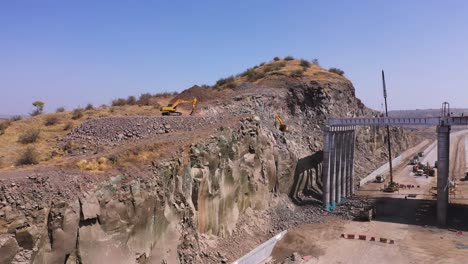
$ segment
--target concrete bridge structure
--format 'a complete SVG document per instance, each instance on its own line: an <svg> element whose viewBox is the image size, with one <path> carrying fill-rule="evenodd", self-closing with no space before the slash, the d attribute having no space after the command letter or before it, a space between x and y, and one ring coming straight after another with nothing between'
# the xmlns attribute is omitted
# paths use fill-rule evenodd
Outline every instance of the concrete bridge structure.
<svg viewBox="0 0 468 264"><path fill-rule="evenodd" d="M321 127L324 133L324 150L322 183L323 181L323 207L328 210L333 210L335 206L354 193L353 171L354 157L355 127L358 126L437 126L437 145L438 149L437 156L438 163L437 174L437 221L439 225L446 225L447 221L447 214L449 190L449 163L450 131L452 126L468 125L468 117L448 117L414 118L393 118L389 117L373 118L329 118L326 126Z"/></svg>

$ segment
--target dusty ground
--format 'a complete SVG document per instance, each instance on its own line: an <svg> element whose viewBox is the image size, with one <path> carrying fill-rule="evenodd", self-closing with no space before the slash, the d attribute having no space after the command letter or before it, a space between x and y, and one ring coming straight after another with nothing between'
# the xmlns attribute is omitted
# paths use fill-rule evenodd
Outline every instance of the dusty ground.
<svg viewBox="0 0 468 264"><path fill-rule="evenodd" d="M455 204L451 204L449 211L449 227L456 227L462 232L457 232L453 229L442 229L435 227L435 198L430 189L436 185L436 177L415 177L411 171L411 166L403 166L395 171L394 178L399 184L412 185L416 187L402 190L397 193L389 194L381 192L382 183L368 183L357 192L357 196L376 199L377 217L375 221L370 222L348 221L331 218L323 223L303 226L288 233L285 238L278 243L272 254L274 259L283 260L295 252L303 256L312 256L310 260L301 260L295 263L465 263L468 255L468 228L460 223L467 222L466 209L462 204L466 204L468 187L465 182L461 183L455 195L451 195L450 202ZM451 142L451 169L453 177L465 169L465 150L464 145L468 132L452 133ZM437 156L437 147L433 147L425 156L423 161L433 164ZM341 238L341 234L366 235L366 241ZM369 241L370 237L383 238L394 240L394 244ZM415 198L408 197L411 193Z"/></svg>

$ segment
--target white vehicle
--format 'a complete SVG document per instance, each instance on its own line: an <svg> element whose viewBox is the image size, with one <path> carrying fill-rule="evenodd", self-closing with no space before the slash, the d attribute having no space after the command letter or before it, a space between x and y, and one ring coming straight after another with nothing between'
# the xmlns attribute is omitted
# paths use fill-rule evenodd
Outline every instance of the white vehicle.
<svg viewBox="0 0 468 264"><path fill-rule="evenodd" d="M414 175L417 176L424 176L424 171L420 169L416 170L416 171Z"/></svg>
<svg viewBox="0 0 468 264"><path fill-rule="evenodd" d="M385 181L385 177L382 175L377 175L375 179L375 182L379 183L383 183Z"/></svg>

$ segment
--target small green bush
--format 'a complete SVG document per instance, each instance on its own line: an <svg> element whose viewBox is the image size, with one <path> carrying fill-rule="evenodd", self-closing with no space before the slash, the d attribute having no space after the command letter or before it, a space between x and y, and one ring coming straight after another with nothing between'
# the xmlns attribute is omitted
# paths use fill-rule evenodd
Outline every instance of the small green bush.
<svg viewBox="0 0 468 264"><path fill-rule="evenodd" d="M51 126L59 123L59 121L60 121L58 117L54 115L50 115L45 118L45 122L44 125L47 126Z"/></svg>
<svg viewBox="0 0 468 264"><path fill-rule="evenodd" d="M294 57L290 56L288 56L283 59L286 61L294 60Z"/></svg>
<svg viewBox="0 0 468 264"><path fill-rule="evenodd" d="M40 130L38 129L28 129L30 130L26 130L24 133L19 136L18 141L19 142L23 144L27 144L36 142L39 136L40 132Z"/></svg>
<svg viewBox="0 0 468 264"><path fill-rule="evenodd" d="M302 59L301 58L300 65L301 66L305 69L309 68L311 65L311 63L309 61Z"/></svg>
<svg viewBox="0 0 468 264"><path fill-rule="evenodd" d="M85 110L90 110L94 109L94 106L90 103L89 102L85 108Z"/></svg>
<svg viewBox="0 0 468 264"><path fill-rule="evenodd" d="M31 113L31 116L36 116L42 114L45 103L41 101L36 101L31 104L35 107L37 108Z"/></svg>
<svg viewBox="0 0 468 264"><path fill-rule="evenodd" d="M66 111L65 110L65 108L64 107L60 107L56 109L57 114L58 113Z"/></svg>
<svg viewBox="0 0 468 264"><path fill-rule="evenodd" d="M338 68L333 67L329 69L329 72L331 72L339 75L342 76L344 75L344 71Z"/></svg>
<svg viewBox="0 0 468 264"><path fill-rule="evenodd" d="M72 113L72 117L70 117L74 120L81 119L79 118L83 117L83 109L81 108L77 108L75 109L74 109Z"/></svg>
<svg viewBox="0 0 468 264"><path fill-rule="evenodd" d="M30 146L22 153L16 162L17 167L18 166L23 165L27 165L38 164L38 154L35 149L34 147Z"/></svg>
<svg viewBox="0 0 468 264"><path fill-rule="evenodd" d="M280 59L280 58L276 56L276 57L273 58L274 61L279 61Z"/></svg>
<svg viewBox="0 0 468 264"><path fill-rule="evenodd" d="M122 106L126 105L126 100L122 98L117 98L119 99L114 99L111 104L113 106Z"/></svg>

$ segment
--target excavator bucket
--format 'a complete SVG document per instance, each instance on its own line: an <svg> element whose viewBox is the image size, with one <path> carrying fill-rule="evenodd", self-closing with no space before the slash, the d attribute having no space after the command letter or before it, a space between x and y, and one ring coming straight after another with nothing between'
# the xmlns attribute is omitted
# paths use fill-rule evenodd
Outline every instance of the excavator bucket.
<svg viewBox="0 0 468 264"><path fill-rule="evenodd" d="M288 125L283 125L285 124L281 125L280 125L279 129L281 130L279 131L285 132L289 132L289 130L287 126Z"/></svg>

